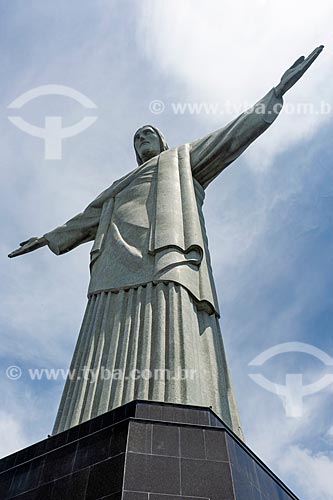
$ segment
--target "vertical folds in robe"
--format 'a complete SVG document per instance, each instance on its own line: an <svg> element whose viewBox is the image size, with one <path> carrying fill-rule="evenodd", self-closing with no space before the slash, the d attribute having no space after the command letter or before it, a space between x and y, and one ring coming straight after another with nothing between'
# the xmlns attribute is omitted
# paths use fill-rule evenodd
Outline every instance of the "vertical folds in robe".
<svg viewBox="0 0 333 500"><path fill-rule="evenodd" d="M66 383L53 432L57 433L135 399L143 399L206 406L211 406L236 433L241 436L237 410L232 391L217 317L198 310L195 302L184 288L173 283L150 284L115 292L104 292L92 296L89 300L71 366L71 376ZM112 372L117 379L112 379ZM133 378L133 370L137 370Z"/></svg>

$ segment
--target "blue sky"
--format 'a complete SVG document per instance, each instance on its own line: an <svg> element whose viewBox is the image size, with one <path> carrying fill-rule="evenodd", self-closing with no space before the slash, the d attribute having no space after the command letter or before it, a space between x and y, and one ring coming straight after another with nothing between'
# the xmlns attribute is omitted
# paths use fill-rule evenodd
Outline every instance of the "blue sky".
<svg viewBox="0 0 333 500"><path fill-rule="evenodd" d="M321 102L333 104L331 23L333 8L330 2L313 3L262 0L240 1L136 1L86 0L66 2L12 0L0 6L1 103L1 210L2 214L0 324L1 337L0 368L2 402L0 409L0 455L4 455L44 438L51 431L64 381L30 381L26 369L33 367L68 368L87 299L89 243L60 258L45 249L10 261L6 255L27 237L44 234L84 208L101 191L136 166L131 139L136 128L149 122L163 130L171 146L191 141L224 125L237 115L237 110L257 101L277 83L282 73L300 55L309 53L320 43L327 47L302 80L285 97L289 106L308 101L319 111ZM333 355L333 226L332 113L296 113L286 108L273 126L207 189L205 211L211 252L222 315L221 324L235 390L247 443L303 500L327 500L333 497L333 446L332 386L305 398L302 418L286 417L281 399L255 384L247 374L256 371L247 364L264 350L283 342L304 342ZM81 134L63 142L63 160L44 160L43 141L22 132L9 123L7 106L22 93L44 84L65 84L85 94L98 105L96 124ZM306 385L319 379L331 369L307 354L287 353L265 363L260 372L276 383L285 384L286 373L302 373ZM19 111L24 119L42 127L45 115L62 115L65 127L92 113L67 98L51 96L33 100ZM235 112L175 115L171 104L177 102L217 103L222 111L229 102L238 106ZM9 365L21 366L24 375L17 381L9 380L4 373ZM153 115L148 106L154 98L165 102L165 112Z"/></svg>

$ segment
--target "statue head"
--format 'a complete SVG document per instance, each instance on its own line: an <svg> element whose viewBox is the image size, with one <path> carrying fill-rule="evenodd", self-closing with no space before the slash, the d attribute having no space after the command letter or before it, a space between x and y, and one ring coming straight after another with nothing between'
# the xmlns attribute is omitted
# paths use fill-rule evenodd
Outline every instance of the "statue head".
<svg viewBox="0 0 333 500"><path fill-rule="evenodd" d="M134 136L134 147L138 164L140 165L164 151L168 149L168 146L164 136L159 129L150 125L145 125L137 130Z"/></svg>

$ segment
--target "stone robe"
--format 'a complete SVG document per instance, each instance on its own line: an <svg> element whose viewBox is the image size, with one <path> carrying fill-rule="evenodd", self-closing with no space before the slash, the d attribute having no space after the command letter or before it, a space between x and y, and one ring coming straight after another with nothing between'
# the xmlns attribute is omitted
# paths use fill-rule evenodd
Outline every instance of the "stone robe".
<svg viewBox="0 0 333 500"><path fill-rule="evenodd" d="M88 293L88 304L70 369L76 375L67 380L54 429L56 433L134 399L149 399L188 404L211 406L236 433L241 436L238 414L232 390L218 321L219 311L210 260L202 208L206 186L245 150L255 138L265 131L277 116L276 105L283 102L275 97L274 88L249 112L244 113L225 127L197 141L166 151L146 162L115 183L94 200L82 213L45 235L50 249L58 255L66 252L85 242L95 240L91 252L91 277ZM154 374L155 370L165 370L165 377L159 380ZM88 380L81 374L91 370L92 380ZM140 375L147 369L152 377L147 379ZM115 371L123 373L118 379L112 378ZM106 381L105 370L112 376ZM131 375L136 370L136 379Z"/></svg>

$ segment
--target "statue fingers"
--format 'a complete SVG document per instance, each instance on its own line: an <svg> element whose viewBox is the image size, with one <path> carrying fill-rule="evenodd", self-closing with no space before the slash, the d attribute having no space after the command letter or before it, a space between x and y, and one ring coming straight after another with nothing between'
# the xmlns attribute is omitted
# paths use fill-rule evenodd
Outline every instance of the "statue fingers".
<svg viewBox="0 0 333 500"><path fill-rule="evenodd" d="M37 247L31 244L27 244L15 250L8 255L10 258L25 254L30 252L34 251Z"/></svg>
<svg viewBox="0 0 333 500"><path fill-rule="evenodd" d="M320 54L322 51L324 47L323 44L312 51L312 52L304 61L304 65L306 70L312 63L313 63Z"/></svg>
<svg viewBox="0 0 333 500"><path fill-rule="evenodd" d="M324 49L324 45L319 45L321 46L316 47L307 58L307 59L310 58L314 58L318 57L318 56L323 50Z"/></svg>
<svg viewBox="0 0 333 500"><path fill-rule="evenodd" d="M47 241L43 238L40 238L34 237L27 240L25 241L20 243L20 247L12 252L8 255L10 258L25 254L33 251L45 245Z"/></svg>
<svg viewBox="0 0 333 500"><path fill-rule="evenodd" d="M25 253L22 248L19 248L15 250L8 254L8 257L11 258L21 255L24 253Z"/></svg>
<svg viewBox="0 0 333 500"><path fill-rule="evenodd" d="M38 240L38 237L33 237L29 238L30 239L24 241L19 244L21 247L26 245L30 243L32 243Z"/></svg>
<svg viewBox="0 0 333 500"><path fill-rule="evenodd" d="M289 69L291 69L296 67L300 64L306 59L304 58L306 57L302 56L298 58Z"/></svg>

